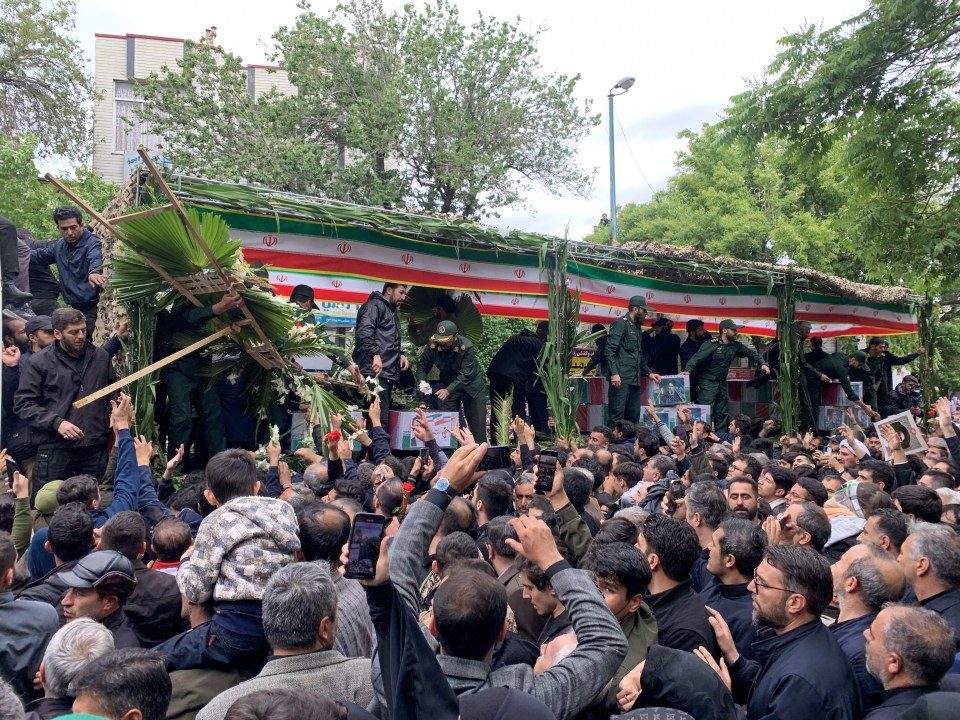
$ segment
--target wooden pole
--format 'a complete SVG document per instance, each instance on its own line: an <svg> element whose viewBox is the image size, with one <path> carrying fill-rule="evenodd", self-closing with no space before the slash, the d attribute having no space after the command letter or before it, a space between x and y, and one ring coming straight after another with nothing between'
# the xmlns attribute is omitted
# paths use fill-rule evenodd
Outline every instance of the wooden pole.
<svg viewBox="0 0 960 720"><path fill-rule="evenodd" d="M135 372L101 389L74 402L72 406L78 409L98 400L155 371L187 355L208 345L223 336L233 333L237 329L233 324L222 328L213 334Z"/></svg>
<svg viewBox="0 0 960 720"><path fill-rule="evenodd" d="M190 220L183 205L166 182L153 162L145 148L141 146L138 150L139 155L156 182L169 201L172 209L176 211L185 227L208 258L217 272L227 285L231 285L231 279L221 266L204 240L200 232ZM249 308L243 305L240 310L264 345L275 347L272 339L268 338L253 316ZM255 360L265 367L270 366L254 356ZM229 293L233 295L237 294L236 288L232 288ZM279 358L279 354L275 349L273 355Z"/></svg>

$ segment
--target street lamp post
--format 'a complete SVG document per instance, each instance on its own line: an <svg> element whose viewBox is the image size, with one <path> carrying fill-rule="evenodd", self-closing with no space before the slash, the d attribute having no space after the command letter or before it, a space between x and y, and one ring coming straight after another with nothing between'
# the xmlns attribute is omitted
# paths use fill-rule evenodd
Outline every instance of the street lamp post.
<svg viewBox="0 0 960 720"><path fill-rule="evenodd" d="M615 177L615 153L613 101L615 96L626 92L635 84L635 78L628 76L623 78L611 88L608 94L609 153L610 161L610 223L612 243L616 245L617 229L616 182Z"/></svg>

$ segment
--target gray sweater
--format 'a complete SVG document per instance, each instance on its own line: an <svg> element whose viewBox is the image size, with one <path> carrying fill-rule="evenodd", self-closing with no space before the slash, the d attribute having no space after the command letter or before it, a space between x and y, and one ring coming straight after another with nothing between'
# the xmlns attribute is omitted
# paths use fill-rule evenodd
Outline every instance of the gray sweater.
<svg viewBox="0 0 960 720"><path fill-rule="evenodd" d="M494 671L486 663L443 655L438 656L439 664L456 695L475 692L490 687L508 686L522 690L543 701L560 720L571 720L592 702L605 687L627 654L628 646L619 624L610 612L589 573L572 568L565 562L557 562L547 573L553 587L566 609L578 639L578 645L574 652L543 674L535 677L532 667L520 664L504 667ZM414 504L390 547L390 566L391 580L408 608L417 616L421 610L417 578L431 540L439 525L450 499L445 493L434 490ZM375 656L372 667L373 685L381 708L387 707L378 660ZM435 649L438 643L422 625L424 634Z"/></svg>

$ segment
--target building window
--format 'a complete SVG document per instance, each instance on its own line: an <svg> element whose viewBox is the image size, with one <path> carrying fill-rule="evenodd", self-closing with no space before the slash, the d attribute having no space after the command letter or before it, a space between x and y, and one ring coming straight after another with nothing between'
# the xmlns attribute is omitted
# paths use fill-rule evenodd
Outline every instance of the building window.
<svg viewBox="0 0 960 720"><path fill-rule="evenodd" d="M137 112L145 102L137 96L135 83L127 81L115 81L114 146L114 151L129 155L135 153L141 144L152 152L157 148L160 138L152 133L149 123L138 118Z"/></svg>

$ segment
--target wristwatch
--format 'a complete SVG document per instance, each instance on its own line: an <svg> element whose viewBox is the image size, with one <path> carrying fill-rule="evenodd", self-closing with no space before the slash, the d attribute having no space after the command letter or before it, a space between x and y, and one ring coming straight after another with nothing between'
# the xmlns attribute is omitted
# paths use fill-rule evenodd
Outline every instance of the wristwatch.
<svg viewBox="0 0 960 720"><path fill-rule="evenodd" d="M452 498L456 498L459 494L450 484L448 478L441 476L437 481L435 488L445 493Z"/></svg>

